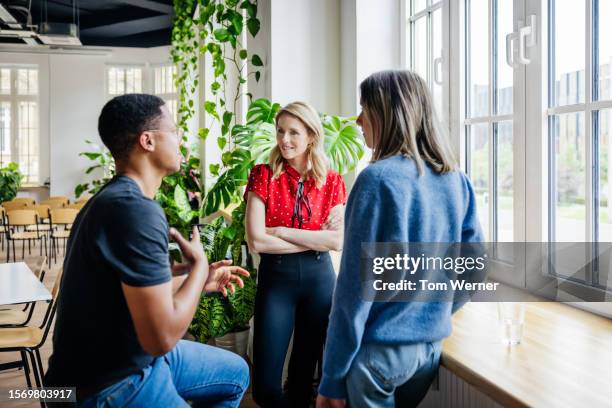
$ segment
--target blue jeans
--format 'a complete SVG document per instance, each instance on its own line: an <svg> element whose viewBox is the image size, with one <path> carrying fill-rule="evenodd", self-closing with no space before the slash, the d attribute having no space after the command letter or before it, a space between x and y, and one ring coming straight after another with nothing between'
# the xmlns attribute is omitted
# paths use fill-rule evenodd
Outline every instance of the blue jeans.
<svg viewBox="0 0 612 408"><path fill-rule="evenodd" d="M367 344L363 345L353 362L346 381L348 396L348 403L351 408L370 407L416 407L426 394L438 370L441 348L440 342L403 345L385 345Z"/></svg>
<svg viewBox="0 0 612 408"><path fill-rule="evenodd" d="M249 367L240 356L226 350L194 342L180 340L174 348L164 356L155 359L152 364L95 394L78 404L79 407L190 407L185 400L194 401L192 406L223 407L238 407L244 393L247 389L249 381Z"/></svg>

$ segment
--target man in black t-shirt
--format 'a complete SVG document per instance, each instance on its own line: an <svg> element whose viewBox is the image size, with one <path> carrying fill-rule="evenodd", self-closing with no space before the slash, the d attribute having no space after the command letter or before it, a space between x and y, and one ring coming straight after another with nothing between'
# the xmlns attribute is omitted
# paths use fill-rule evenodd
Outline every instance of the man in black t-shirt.
<svg viewBox="0 0 612 408"><path fill-rule="evenodd" d="M243 284L240 275L248 277L248 272L225 261L208 265L196 228L190 242L173 229L169 231L164 212L154 198L164 176L176 172L181 166L180 139L170 113L163 100L151 95L129 94L114 98L105 105L99 119L98 127L101 138L115 159L117 174L80 212L72 228L67 247L53 339L53 350L45 380L45 386L77 387L78 406L104 406L164 407L187 406L186 400L192 400L194 405L233 407L238 405L248 385L249 374L246 362L233 353L198 343L181 340L193 317L202 292L220 291L224 294ZM182 249L184 263L169 266L168 233Z"/></svg>

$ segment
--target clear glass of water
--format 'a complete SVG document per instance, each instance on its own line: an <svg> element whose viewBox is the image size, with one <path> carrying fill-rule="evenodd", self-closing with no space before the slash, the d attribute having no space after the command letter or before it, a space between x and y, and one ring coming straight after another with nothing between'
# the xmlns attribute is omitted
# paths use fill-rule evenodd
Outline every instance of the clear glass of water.
<svg viewBox="0 0 612 408"><path fill-rule="evenodd" d="M498 312L502 343L506 345L511 346L520 344L522 338L525 312L525 306L523 303L513 302L498 302Z"/></svg>

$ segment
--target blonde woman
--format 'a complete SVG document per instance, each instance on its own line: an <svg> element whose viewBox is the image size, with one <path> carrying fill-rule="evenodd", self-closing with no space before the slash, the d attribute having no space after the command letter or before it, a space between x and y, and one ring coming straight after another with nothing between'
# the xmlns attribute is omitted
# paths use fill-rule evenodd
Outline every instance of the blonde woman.
<svg viewBox="0 0 612 408"><path fill-rule="evenodd" d="M251 172L245 195L247 200L246 220L248 243L251 251L261 254L258 288L255 307L253 398L262 407L289 406L293 407L308 406L311 400L314 371L323 346L332 296L336 278L328 251L341 249L343 237L343 209L347 190L339 174L328 169L326 156L323 149L324 133L318 113L308 103L294 102L281 109L276 117L277 143L270 155L269 164L255 166ZM283 393L281 382L284 363L292 333L294 337L289 367L287 394Z"/></svg>
<svg viewBox="0 0 612 408"><path fill-rule="evenodd" d="M373 149L372 162L357 178L347 202L344 249L329 324L317 407L343 407L347 402L350 407L402 407L417 406L425 394L437 371L440 354L440 341L451 333L451 315L461 304L448 302L368 302L361 298L360 259L362 243L383 242L430 243L482 242L483 236L477 217L474 193L470 181L458 168L451 153L450 143L438 129L430 93L424 80L414 73L407 71L385 71L370 75L360 85L362 111L358 119L368 146Z"/></svg>

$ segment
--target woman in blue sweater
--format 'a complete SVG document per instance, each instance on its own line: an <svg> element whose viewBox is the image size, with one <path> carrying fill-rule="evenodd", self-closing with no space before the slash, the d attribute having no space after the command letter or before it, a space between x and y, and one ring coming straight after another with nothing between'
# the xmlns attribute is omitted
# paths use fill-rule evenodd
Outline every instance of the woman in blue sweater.
<svg viewBox="0 0 612 408"><path fill-rule="evenodd" d="M364 300L361 295L361 243L387 242L436 243L482 242L483 236L477 217L475 198L471 183L455 162L449 140L439 129L430 93L424 80L414 73L407 71L382 71L367 77L360 85L362 111L358 119L368 146L373 149L372 162L358 177L349 196L345 214L344 249L331 311L317 407L342 407L348 402L351 408L368 407L416 406L424 396L437 371L441 348L441 340L451 334L451 315L461 304L450 302L374 302Z"/></svg>

